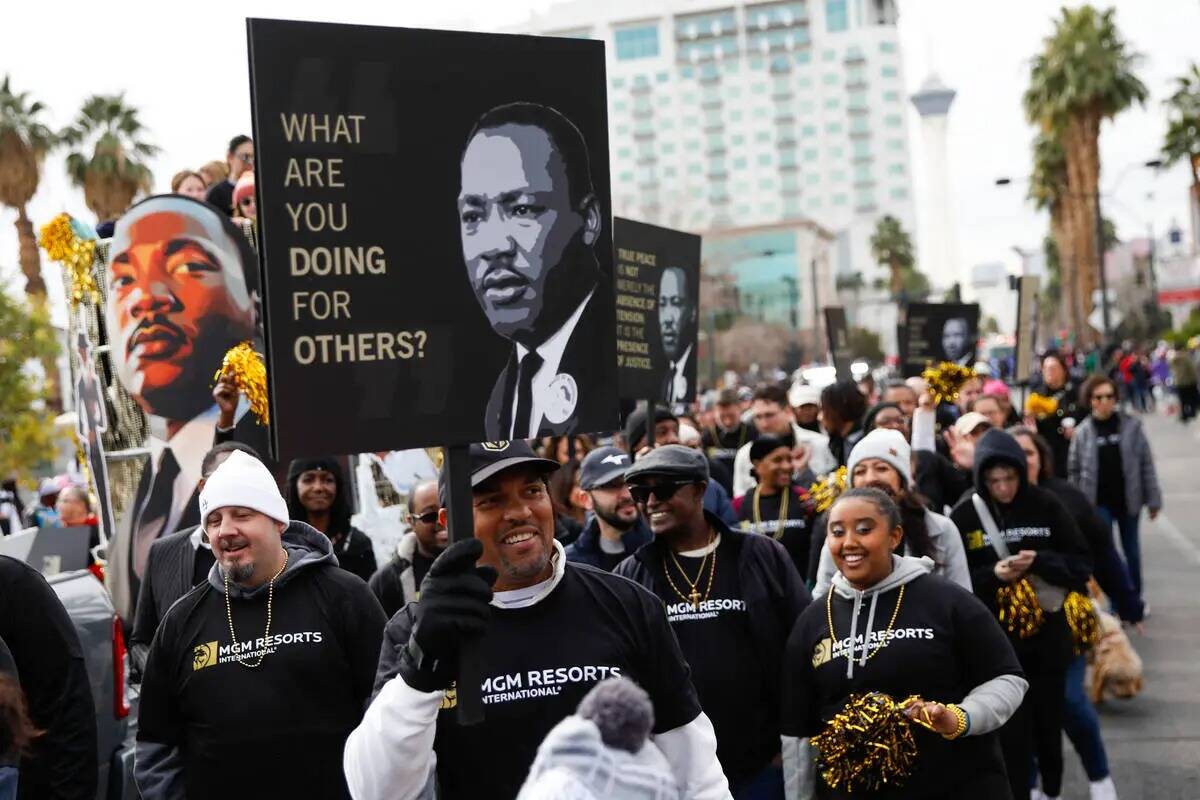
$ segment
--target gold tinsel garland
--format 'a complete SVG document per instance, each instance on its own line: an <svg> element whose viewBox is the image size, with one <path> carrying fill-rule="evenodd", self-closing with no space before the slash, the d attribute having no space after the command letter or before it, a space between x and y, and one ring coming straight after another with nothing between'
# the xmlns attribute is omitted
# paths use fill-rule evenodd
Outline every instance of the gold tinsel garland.
<svg viewBox="0 0 1200 800"><path fill-rule="evenodd" d="M996 598L999 611L999 620L1006 628L1009 633L1015 633L1023 640L1038 633L1044 621L1044 613L1039 603L1035 589L1029 579L1023 578L1015 583L1005 585L997 590Z"/></svg>
<svg viewBox="0 0 1200 800"><path fill-rule="evenodd" d="M95 304L100 303L100 293L92 269L95 260L96 240L80 237L68 214L62 213L43 226L40 232L39 244L46 252L49 258L62 264L69 276L71 287L69 300L74 308L85 301Z"/></svg>
<svg viewBox="0 0 1200 800"><path fill-rule="evenodd" d="M810 487L810 499L817 513L821 513L829 509L836 500L847 488L847 468L843 466L824 476Z"/></svg>
<svg viewBox="0 0 1200 800"><path fill-rule="evenodd" d="M977 375L973 368L957 364L953 362L944 361L934 366L930 366L924 370L921 377L925 380L935 405L956 400L963 384Z"/></svg>
<svg viewBox="0 0 1200 800"><path fill-rule="evenodd" d="M1071 632L1074 647L1074 651L1077 655L1089 651L1099 640L1101 635L1098 618L1094 604L1091 598L1081 593L1072 591L1067 594L1063 606L1068 626Z"/></svg>
<svg viewBox="0 0 1200 800"><path fill-rule="evenodd" d="M900 703L882 692L851 694L845 707L830 720L823 731L810 741L820 754L818 767L825 782L832 788L840 788L852 794L858 791L874 791L885 785L899 785L910 774L918 749L910 723L926 724L905 715L905 709L918 698L913 695Z"/></svg>
<svg viewBox="0 0 1200 800"><path fill-rule="evenodd" d="M225 355L221 366L214 375L214 382L226 376L234 383L240 393L246 396L252 412L260 424L269 425L269 407L267 387L267 375L264 360L253 348L250 342L246 341L239 344L229 350Z"/></svg>
<svg viewBox="0 0 1200 800"><path fill-rule="evenodd" d="M1038 419L1042 419L1054 415L1058 410L1058 402L1054 397L1046 396L1036 393L1031 393L1027 399L1025 405L1025 413Z"/></svg>

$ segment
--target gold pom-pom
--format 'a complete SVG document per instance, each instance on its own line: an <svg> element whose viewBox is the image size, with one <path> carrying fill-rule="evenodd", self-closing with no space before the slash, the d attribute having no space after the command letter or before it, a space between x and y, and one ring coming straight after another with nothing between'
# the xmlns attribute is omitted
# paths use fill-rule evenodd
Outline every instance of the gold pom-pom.
<svg viewBox="0 0 1200 800"><path fill-rule="evenodd" d="M931 366L923 371L922 377L926 382L930 393L935 404L955 401L963 384L977 375L974 369L951 362L941 362L935 366Z"/></svg>
<svg viewBox="0 0 1200 800"><path fill-rule="evenodd" d="M1020 639L1030 638L1038 633L1044 621L1044 613L1039 603L1035 589L1029 579L1023 578L1015 583L1008 584L997 590L997 604L999 611L999 621L1005 626L1009 633L1016 633Z"/></svg>
<svg viewBox="0 0 1200 800"><path fill-rule="evenodd" d="M843 466L824 476L810 487L810 499L817 513L821 513L829 509L836 500L847 488L847 468Z"/></svg>
<svg viewBox="0 0 1200 800"><path fill-rule="evenodd" d="M910 774L918 749L905 709L914 697L899 703L885 693L852 694L845 707L830 720L823 731L810 741L820 754L818 767L825 782L832 788L840 788L849 793L874 791L885 785L899 785Z"/></svg>
<svg viewBox="0 0 1200 800"><path fill-rule="evenodd" d="M260 424L269 424L269 409L266 368L262 356L253 349L249 341L237 345L226 353L221 366L214 375L214 382L224 377L232 381L240 392L246 396L252 412Z"/></svg>
<svg viewBox="0 0 1200 800"><path fill-rule="evenodd" d="M1053 397L1041 395L1037 393L1031 393L1025 404L1025 413L1038 419L1042 419L1054 415L1058 410L1058 401Z"/></svg>
<svg viewBox="0 0 1200 800"><path fill-rule="evenodd" d="M67 272L71 287L69 300L74 307L86 301L97 305L100 301L100 292L92 271L95 258L96 241L79 237L73 226L69 215L63 212L43 226L40 232L39 243L51 260L59 262Z"/></svg>
<svg viewBox="0 0 1200 800"><path fill-rule="evenodd" d="M1074 591L1067 594L1063 606L1067 623L1071 633L1074 647L1074 651L1077 655L1089 651L1099 640L1101 635L1098 616L1093 602L1090 597Z"/></svg>

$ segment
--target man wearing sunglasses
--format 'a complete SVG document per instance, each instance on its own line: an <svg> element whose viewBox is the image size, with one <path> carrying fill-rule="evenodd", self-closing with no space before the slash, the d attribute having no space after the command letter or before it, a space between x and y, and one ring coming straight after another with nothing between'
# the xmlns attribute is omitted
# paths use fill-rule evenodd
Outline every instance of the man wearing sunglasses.
<svg viewBox="0 0 1200 800"><path fill-rule="evenodd" d="M379 600L389 619L407 602L419 598L417 589L436 558L447 547L448 537L446 526L440 521L437 482L431 480L416 484L409 498L409 513L406 519L411 530L403 536L392 559L371 576L369 586Z"/></svg>
<svg viewBox="0 0 1200 800"><path fill-rule="evenodd" d="M614 570L654 592L666 606L667 617L688 662L701 706L716 730L718 755L735 798L782 797L779 679L786 642L795 621L811 599L785 548L768 535L738 533L702 506L709 475L707 461L700 452L678 445L665 445L642 457L625 473L630 493L648 519L655 538Z"/></svg>
<svg viewBox="0 0 1200 800"><path fill-rule="evenodd" d="M631 464L631 457L619 448L609 446L595 449L587 454L580 467L580 488L584 494L584 504L592 513L580 536L565 550L568 561L586 564L609 572L619 563L653 538L652 534L641 516L625 481L625 473Z"/></svg>
<svg viewBox="0 0 1200 800"><path fill-rule="evenodd" d="M252 139L245 135L239 135L232 138L227 149L226 162L229 169L228 179L214 183L208 190L206 201L230 216L234 216L233 197L235 185L245 170L254 170L254 144Z"/></svg>
<svg viewBox="0 0 1200 800"><path fill-rule="evenodd" d="M436 781L439 800L517 797L545 734L571 713L596 682L618 675L632 679L649 694L654 710L653 744L671 767L683 797L705 800L730 797L717 757L714 729L698 704L689 672L659 600L639 585L588 566L569 563L554 536L554 510L547 488L547 476L560 467L556 462L536 457L527 442L517 441L470 445L474 537L454 542L433 563L420 586L420 599L407 604L386 626L374 696L361 724L348 739L343 762L352 796L359 800L425 796ZM477 725L461 726L456 709L459 642L478 640L484 720Z"/></svg>

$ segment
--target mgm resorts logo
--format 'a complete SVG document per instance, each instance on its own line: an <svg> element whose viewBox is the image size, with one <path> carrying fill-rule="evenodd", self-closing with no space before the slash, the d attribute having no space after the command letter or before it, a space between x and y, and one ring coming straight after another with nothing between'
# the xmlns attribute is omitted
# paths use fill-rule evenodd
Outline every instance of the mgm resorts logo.
<svg viewBox="0 0 1200 800"><path fill-rule="evenodd" d="M193 671L197 671L201 669L218 664L218 644L216 640L210 642L201 644L195 647L193 653Z"/></svg>

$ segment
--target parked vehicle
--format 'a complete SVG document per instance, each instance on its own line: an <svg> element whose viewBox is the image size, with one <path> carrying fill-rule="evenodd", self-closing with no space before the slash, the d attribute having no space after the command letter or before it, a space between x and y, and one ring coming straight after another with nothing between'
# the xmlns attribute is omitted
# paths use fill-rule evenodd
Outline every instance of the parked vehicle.
<svg viewBox="0 0 1200 800"><path fill-rule="evenodd" d="M103 585L91 570L76 570L48 576L47 580L65 607L78 633L94 698L97 727L99 778L98 800L137 800L139 795L133 780L133 768L136 698L127 680L127 654L121 622Z"/></svg>

